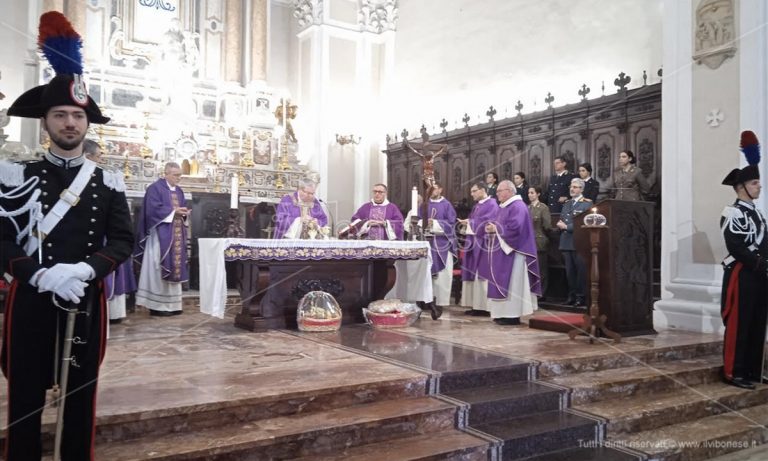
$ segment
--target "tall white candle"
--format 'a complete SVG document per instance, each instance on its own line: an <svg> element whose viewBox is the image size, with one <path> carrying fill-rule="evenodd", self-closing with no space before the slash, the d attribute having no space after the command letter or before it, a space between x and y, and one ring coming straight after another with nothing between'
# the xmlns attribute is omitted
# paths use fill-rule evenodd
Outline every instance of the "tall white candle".
<svg viewBox="0 0 768 461"><path fill-rule="evenodd" d="M231 192L230 209L238 209L238 189L239 183L237 175L233 174L231 181Z"/></svg>
<svg viewBox="0 0 768 461"><path fill-rule="evenodd" d="M417 211L418 203L418 196L417 187L413 186L411 193L411 211L413 215L416 215Z"/></svg>

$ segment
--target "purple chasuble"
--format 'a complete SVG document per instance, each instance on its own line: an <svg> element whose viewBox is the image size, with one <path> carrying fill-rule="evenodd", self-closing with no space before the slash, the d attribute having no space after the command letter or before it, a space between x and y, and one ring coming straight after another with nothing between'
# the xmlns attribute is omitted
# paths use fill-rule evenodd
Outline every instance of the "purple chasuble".
<svg viewBox="0 0 768 461"><path fill-rule="evenodd" d="M108 300L110 300L117 296L134 292L137 290L137 285L133 269L133 261L130 257L125 261L113 272L107 275L104 279L105 294Z"/></svg>
<svg viewBox="0 0 768 461"><path fill-rule="evenodd" d="M462 281L475 281L478 267L482 260L484 252L481 240L477 240L476 236L467 234L465 238L464 253L462 265ZM477 234L480 229L484 229L486 224L493 221L498 213L499 207L498 203L493 197L489 197L484 201L477 202L468 218L469 226L475 234Z"/></svg>
<svg viewBox="0 0 768 461"><path fill-rule="evenodd" d="M357 219L362 220L356 227L361 227L366 221L371 220L388 221L395 232L397 240L403 240L403 218L399 209L393 203L386 201L379 205L375 204L371 201L361 206L351 218L352 223ZM385 226L370 226L365 238L372 240L389 240Z"/></svg>
<svg viewBox="0 0 768 461"><path fill-rule="evenodd" d="M429 198L428 207L428 217L439 223L445 235L435 235L430 241L432 257L432 264L431 271L433 275L441 271L445 268L449 251L455 254L456 250L455 228L456 220L456 213L451 203L443 197L436 201ZM419 207L419 217L422 217L421 212L423 208Z"/></svg>
<svg viewBox="0 0 768 461"><path fill-rule="evenodd" d="M183 282L188 280L187 247L187 228L182 217L174 217L172 222L163 222L173 211L177 207L187 207L183 192L179 186L175 186L175 191L171 190L165 179L158 179L146 189L142 209L138 217L137 242L133 257L141 265L146 244L152 229L156 229L162 256L161 266L162 278L168 282Z"/></svg>
<svg viewBox="0 0 768 461"><path fill-rule="evenodd" d="M500 247L499 238L494 234L487 234L484 228L476 230L478 240L482 242L483 252L483 259L478 268L478 275L488 281L488 299L506 299L509 295L509 286L516 252L525 256L531 292L537 295L541 295L541 289L534 230L528 209L520 196L516 195L508 201L501 205L495 220L498 236L504 240L513 250L510 254L506 254Z"/></svg>
<svg viewBox="0 0 768 461"><path fill-rule="evenodd" d="M299 205L298 192L285 195L278 204L276 211L276 224L273 239L282 239L296 218L301 218L301 208ZM310 212L310 216L318 221L318 225L322 227L328 225L328 219L323 210L319 201L316 197Z"/></svg>

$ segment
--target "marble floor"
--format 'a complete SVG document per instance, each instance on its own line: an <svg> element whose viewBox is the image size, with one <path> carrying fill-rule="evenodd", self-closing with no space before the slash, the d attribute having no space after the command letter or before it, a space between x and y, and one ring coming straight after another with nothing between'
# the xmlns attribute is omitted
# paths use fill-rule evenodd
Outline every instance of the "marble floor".
<svg viewBox="0 0 768 461"><path fill-rule="evenodd" d="M660 331L658 335L627 338L618 345L606 340L591 345L584 337L571 341L565 334L517 327L495 325L489 318L464 316L460 309L449 309L438 322L425 316L410 327L393 332L357 327L335 333L304 333L275 331L256 333L234 328L232 318L218 319L187 309L183 315L171 317L151 317L144 311L133 312L123 323L111 326L110 339L100 378L98 416L151 411L248 398L268 399L286 393L306 394L343 382L353 386L375 383L383 378L422 382L428 369L442 371L488 364L502 356L509 360L534 361L554 366L575 360L614 354L618 356L647 349L685 345L719 340L716 335L674 331ZM410 353L419 356L417 366L409 369L378 358L389 357L399 361ZM333 347L332 342L343 344L346 339L358 343L365 355L352 348ZM441 345L427 349L419 347L419 338L438 340ZM457 353L452 344L475 350L475 354ZM5 386L0 386L0 412L5 406Z"/></svg>
<svg viewBox="0 0 768 461"><path fill-rule="evenodd" d="M106 358L101 370L97 414L99 425L125 419L176 415L249 403L258 405L285 400L287 395L302 405L331 388L336 392L345 388L357 395L369 388L381 393L380 383L387 380L414 397L429 393L430 374L469 371L476 368L505 367L535 363L540 377L555 376L572 371L589 371L597 360L604 367L607 362L637 361L644 351L671 350L722 341L717 335L668 330L660 330L657 335L626 338L618 344L606 340L590 344L584 336L571 341L566 334L532 329L526 326L499 326L486 317L465 316L460 308L448 308L441 320L433 321L426 314L411 327L397 330L374 330L364 325L354 325L332 333L305 333L294 331L249 332L234 327L232 318L218 319L203 314L186 307L183 315L170 317L152 317L142 310L133 313L120 324L112 325ZM6 388L0 387L0 412L4 412ZM53 420L53 410L44 413L44 421L49 425ZM539 312L535 315L554 315L558 313Z"/></svg>

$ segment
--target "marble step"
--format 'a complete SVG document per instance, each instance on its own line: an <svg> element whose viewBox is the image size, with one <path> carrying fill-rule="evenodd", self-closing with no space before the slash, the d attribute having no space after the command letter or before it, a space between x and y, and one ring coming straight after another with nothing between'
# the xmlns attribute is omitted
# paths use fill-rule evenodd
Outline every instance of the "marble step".
<svg viewBox="0 0 768 461"><path fill-rule="evenodd" d="M768 441L768 405L764 404L727 413L697 419L690 421L632 434L622 434L608 437L608 443L627 447L647 453L650 459L662 461L691 461L708 459L745 449L754 448Z"/></svg>
<svg viewBox="0 0 768 461"><path fill-rule="evenodd" d="M486 424L473 425L472 428L503 440L502 460L508 460L519 459L532 456L539 453L577 447L582 443L594 441L598 432L598 422L594 419L585 417L566 411L555 410L527 415Z"/></svg>
<svg viewBox="0 0 768 461"><path fill-rule="evenodd" d="M168 436L148 432L146 436L137 439L111 443L96 444L96 459L114 461L215 461L219 460L238 461L261 459L289 459L337 452L345 448L420 434L427 434L452 429L455 425L457 407L437 399L424 397L380 402L306 414L301 414L248 422L235 422L193 431L186 431Z"/></svg>
<svg viewBox="0 0 768 461"><path fill-rule="evenodd" d="M468 420L468 425L482 424L534 413L559 410L564 399L564 390L538 383L527 381L523 382L516 382L505 385L460 390L442 394L454 399L470 404Z"/></svg>
<svg viewBox="0 0 768 461"><path fill-rule="evenodd" d="M640 454L635 454L628 451L624 451L602 446L598 446L593 448L587 447L577 447L543 454L524 459L524 461L641 461L644 457Z"/></svg>
<svg viewBox="0 0 768 461"><path fill-rule="evenodd" d="M377 460L396 461L435 461L440 460L463 461L485 461L489 459L489 442L460 430L453 429L434 433L418 435L407 437L345 449L333 455L304 457L296 459L295 461L373 461Z"/></svg>
<svg viewBox="0 0 768 461"><path fill-rule="evenodd" d="M359 383L314 390L310 392L288 392L278 395L225 400L183 406L151 408L97 415L96 443L116 442L138 438L150 432L157 436L170 436L176 433L203 430L229 424L250 422L294 415L298 416L369 403L412 399L423 397L426 393L426 377L387 380L373 383ZM55 408L44 411L42 431L43 447L52 447L55 424ZM5 434L3 430L0 440L4 440Z"/></svg>
<svg viewBox="0 0 768 461"><path fill-rule="evenodd" d="M637 352L633 351L606 353L581 357L569 357L562 360L551 360L540 363L537 370L539 379L544 379L553 377L585 372L608 370L624 367L634 367L645 363L652 364L671 361L683 360L712 355L722 355L722 340L698 342L693 344L662 347Z"/></svg>
<svg viewBox="0 0 768 461"><path fill-rule="evenodd" d="M608 434L630 433L654 429L667 425L693 420L761 404L768 401L768 385L759 385L756 390L742 389L719 382L715 382L686 389L674 389L666 392L593 402L574 406L575 409L593 414L608 420L606 428Z"/></svg>
<svg viewBox="0 0 768 461"><path fill-rule="evenodd" d="M722 358L718 355L708 355L699 357L668 362L653 363L646 365L620 368L553 377L542 381L569 388L571 389L571 401L574 406L598 400L662 392L667 390L709 383L720 380L720 374L722 366Z"/></svg>
<svg viewBox="0 0 768 461"><path fill-rule="evenodd" d="M474 369L470 368L457 371L443 371L439 379L439 392L444 394L454 392L459 390L506 384L512 382L522 382L528 380L530 364L526 363L520 363L513 365L507 365L495 367L487 367L480 369Z"/></svg>

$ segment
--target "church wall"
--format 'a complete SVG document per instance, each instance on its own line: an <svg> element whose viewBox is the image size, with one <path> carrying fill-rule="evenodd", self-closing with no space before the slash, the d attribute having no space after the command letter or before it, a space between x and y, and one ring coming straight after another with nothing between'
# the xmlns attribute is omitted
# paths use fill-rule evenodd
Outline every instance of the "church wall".
<svg viewBox="0 0 768 461"><path fill-rule="evenodd" d="M516 115L513 106L519 97L525 106L524 113L544 109L543 100L549 90L556 97L555 105L578 102L577 88L584 82L593 89L590 97L600 94L601 82L605 83L607 95L611 93L613 77L621 70L632 76L631 88L640 84L643 70L654 76L662 61L661 42L662 0L620 0L608 2L600 0L488 0L480 2L472 0L403 0L399 3L400 17L398 22L396 52L397 79L389 107L391 115L388 131L392 135L404 127L414 133L422 122L433 132L443 116L449 121L449 130L463 126L459 120L466 111L475 123L492 103L498 111L497 119Z"/></svg>
<svg viewBox="0 0 768 461"><path fill-rule="evenodd" d="M693 151L692 192L694 197L699 195L712 196L709 200L693 200L693 224L697 237L692 240L692 259L695 264L718 264L727 253L719 227L719 216L724 206L733 202L734 196L729 189L719 185L726 173L739 164L741 154L738 149L740 132L739 105L739 85L732 84L739 81L739 55L725 61L718 69L711 69L705 65L692 64L693 93L692 110L697 116L693 121L692 145ZM714 111L723 114L724 118L716 128L707 123L706 116Z"/></svg>
<svg viewBox="0 0 768 461"><path fill-rule="evenodd" d="M664 4L664 37L663 148L665 155L662 167L662 193L667 199L662 210L662 263L661 267L662 299L654 305L655 326L707 332L723 332L720 310L722 269L719 262L726 254L717 225L724 205L733 201L735 196L731 188L720 185L721 180L732 168L744 166L745 162L738 150L740 130L753 130L763 142L768 134L768 83L765 78L768 61L768 32L764 26L768 20L768 7L763 0L726 0L707 12L703 21L696 15L699 6L711 4L711 0L667 0ZM712 51L711 56L696 63L698 31L704 31L714 27L723 41L714 47L704 47L702 51ZM765 211L766 200L764 192L756 203ZM766 163L763 159L760 176L766 178ZM732 18L722 17L732 9Z"/></svg>

